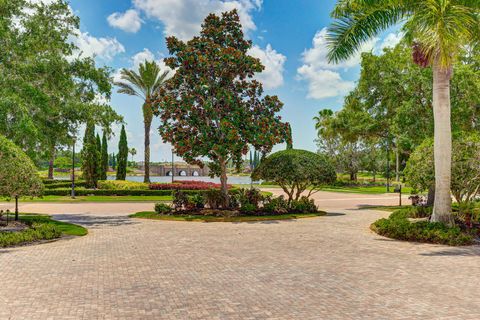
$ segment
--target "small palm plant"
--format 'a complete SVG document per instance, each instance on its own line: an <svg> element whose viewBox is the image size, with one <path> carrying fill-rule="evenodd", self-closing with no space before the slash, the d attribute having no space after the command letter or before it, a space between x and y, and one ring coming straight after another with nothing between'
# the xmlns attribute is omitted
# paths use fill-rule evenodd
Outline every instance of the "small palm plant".
<svg viewBox="0 0 480 320"><path fill-rule="evenodd" d="M432 221L445 223L450 225L454 224L451 206L451 195L450 191L451 177L452 142L450 110L450 83L453 67L459 52L463 47L477 44L480 40L480 0L339 0L331 15L335 20L328 30L329 52L329 61L336 62L347 59L359 49L363 43L390 27L402 23L405 40L412 45L414 61L422 67L431 66L433 71L433 107L435 126L434 134L435 172L435 200Z"/></svg>
<svg viewBox="0 0 480 320"><path fill-rule="evenodd" d="M167 79L169 74L168 70L162 72L158 64L154 61L146 61L140 64L138 74L135 70L121 69L121 76L122 82L115 82L115 85L121 88L117 92L139 97L144 101L143 106L144 128L144 163L145 169L144 180L145 184L150 182L150 131L153 117L152 102L152 98L159 90Z"/></svg>

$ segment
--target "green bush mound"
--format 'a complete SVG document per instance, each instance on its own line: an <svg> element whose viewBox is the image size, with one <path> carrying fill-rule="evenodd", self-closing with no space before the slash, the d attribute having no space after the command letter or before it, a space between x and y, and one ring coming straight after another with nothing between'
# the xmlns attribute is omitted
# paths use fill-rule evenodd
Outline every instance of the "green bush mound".
<svg viewBox="0 0 480 320"><path fill-rule="evenodd" d="M416 208L406 208L395 211L391 214L388 219L380 219L371 225L371 229L378 234L390 238L400 240L457 246L468 245L474 244L474 237L462 231L459 227L449 227L441 223L434 223L424 220L416 222L412 222L407 218L417 218L421 215Z"/></svg>

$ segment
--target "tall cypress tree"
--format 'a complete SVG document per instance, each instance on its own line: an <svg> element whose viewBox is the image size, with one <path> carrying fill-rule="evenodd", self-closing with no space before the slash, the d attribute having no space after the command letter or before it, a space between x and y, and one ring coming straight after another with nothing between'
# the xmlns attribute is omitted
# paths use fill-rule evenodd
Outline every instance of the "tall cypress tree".
<svg viewBox="0 0 480 320"><path fill-rule="evenodd" d="M107 139L106 133L104 130L103 134L102 141L101 159L102 157L102 172L101 179L103 180L107 180L107 174L109 166L108 144Z"/></svg>
<svg viewBox="0 0 480 320"><path fill-rule="evenodd" d="M92 188L96 188L98 180L98 173L97 168L99 160L100 154L98 153L96 137L95 136L95 126L93 122L89 121L87 124L83 142L82 157L83 160L82 165L83 177L86 182L86 186Z"/></svg>
<svg viewBox="0 0 480 320"><path fill-rule="evenodd" d="M116 179L119 180L124 180L126 179L126 175L128 158L128 146L126 133L124 125L122 125L122 128L120 136L119 145L119 151L117 157L117 172Z"/></svg>
<svg viewBox="0 0 480 320"><path fill-rule="evenodd" d="M293 149L293 138L291 126L292 125L288 124L288 131L287 129L288 133L289 139L287 139L286 144L286 149L289 150Z"/></svg>

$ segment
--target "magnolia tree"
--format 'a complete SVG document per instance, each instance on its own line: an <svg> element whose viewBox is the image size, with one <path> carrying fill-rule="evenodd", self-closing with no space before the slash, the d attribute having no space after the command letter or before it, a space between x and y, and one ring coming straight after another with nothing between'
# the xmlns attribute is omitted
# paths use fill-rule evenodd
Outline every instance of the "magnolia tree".
<svg viewBox="0 0 480 320"><path fill-rule="evenodd" d="M274 182L281 186L281 187L288 196L289 203L293 200L298 200L308 188L307 199L316 192L320 190L322 186L335 182L336 178L336 173L333 165L325 156L304 150L289 149L283 151L277 152L265 158L255 170L252 175L252 179L257 180L261 179Z"/></svg>
<svg viewBox="0 0 480 320"><path fill-rule="evenodd" d="M283 142L291 143L289 123L282 123L281 118L276 115L281 109L283 105L276 96L263 96L262 84L254 79L255 74L264 71L261 61L246 54L252 46L252 41L245 40L237 10L218 15L211 14L205 19L200 35L187 42L183 42L175 37L167 37L167 46L172 56L165 59L166 65L175 70L175 75L162 87L154 105L154 113L161 118L160 134L165 141L172 143L176 153L189 163L203 166L202 158L209 158L212 175L220 176L225 205L228 206L226 165L230 160L239 167L242 161L242 155L247 154L250 145L264 154L269 153L274 145Z"/></svg>
<svg viewBox="0 0 480 320"><path fill-rule="evenodd" d="M451 191L460 208L460 213L465 215L467 223L471 223L472 202L479 193L480 187L480 136L476 135L462 135L454 139L452 148L453 152L452 163L452 172ZM432 139L428 139L413 152L408 162L404 172L407 180L414 189L419 192L427 191L435 185L434 158L434 148Z"/></svg>
<svg viewBox="0 0 480 320"><path fill-rule="evenodd" d="M18 198L22 196L37 196L41 195L43 189L43 185L37 174L37 169L30 158L18 147L12 142L3 136L0 135L0 195L15 199L16 204L15 213L15 220L18 220Z"/></svg>

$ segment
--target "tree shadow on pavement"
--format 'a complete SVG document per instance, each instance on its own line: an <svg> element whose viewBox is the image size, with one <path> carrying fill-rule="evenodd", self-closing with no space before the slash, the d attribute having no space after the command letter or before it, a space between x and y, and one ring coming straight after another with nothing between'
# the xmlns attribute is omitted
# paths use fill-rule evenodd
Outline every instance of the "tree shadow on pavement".
<svg viewBox="0 0 480 320"><path fill-rule="evenodd" d="M333 212L329 212L325 215L323 216L326 217L332 217L343 216L347 215L345 213Z"/></svg>
<svg viewBox="0 0 480 320"><path fill-rule="evenodd" d="M94 228L98 228L108 226L120 226L138 224L142 222L131 219L127 216L96 216L92 215L72 214L57 214L53 216L55 220L63 221L80 225L88 228L86 229Z"/></svg>
<svg viewBox="0 0 480 320"><path fill-rule="evenodd" d="M438 251L434 251L430 252L422 253L419 255L426 256L464 256L462 257L471 256L480 256L480 248L479 244L474 246L464 247L458 247L446 249Z"/></svg>

